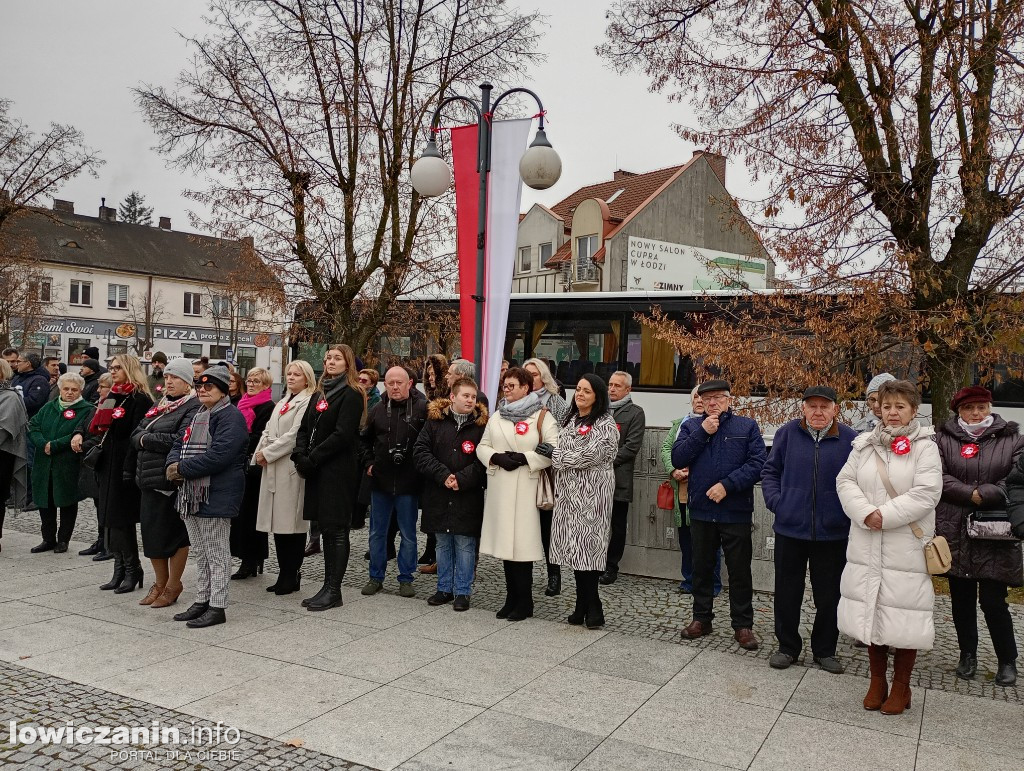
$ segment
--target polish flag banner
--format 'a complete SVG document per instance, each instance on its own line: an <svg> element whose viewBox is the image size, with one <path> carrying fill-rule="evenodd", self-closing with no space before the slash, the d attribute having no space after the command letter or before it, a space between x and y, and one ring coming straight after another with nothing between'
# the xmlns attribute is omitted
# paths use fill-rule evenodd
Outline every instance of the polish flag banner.
<svg viewBox="0 0 1024 771"><path fill-rule="evenodd" d="M519 162L526 151L532 119L493 121L491 133L491 166L488 184L485 253L485 309L482 362L475 362L479 387L495 404L498 394L498 380L503 353L516 252L522 184L519 174ZM457 251L459 267L461 339L463 356L472 359L475 339L475 299L477 272L477 243L479 208L478 137L477 127L473 125L452 129L451 135L457 218Z"/></svg>

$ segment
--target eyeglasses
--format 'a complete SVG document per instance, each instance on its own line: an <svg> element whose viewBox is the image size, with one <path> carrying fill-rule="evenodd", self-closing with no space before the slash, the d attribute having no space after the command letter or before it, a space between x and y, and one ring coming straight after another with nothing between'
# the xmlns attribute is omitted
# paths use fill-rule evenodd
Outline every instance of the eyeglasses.
<svg viewBox="0 0 1024 771"><path fill-rule="evenodd" d="M260 380L252 379L248 379L244 381L248 385L261 385L261 381Z"/></svg>
<svg viewBox="0 0 1024 771"><path fill-rule="evenodd" d="M113 372L122 371L123 367L119 365L111 365L108 367L108 371Z"/></svg>
<svg viewBox="0 0 1024 771"><path fill-rule="evenodd" d="M512 391L518 388L525 387L523 384L517 382L515 383L507 383L502 386L502 391Z"/></svg>
<svg viewBox="0 0 1024 771"><path fill-rule="evenodd" d="M212 383L200 383L196 385L196 390L203 391L212 390L218 387Z"/></svg>

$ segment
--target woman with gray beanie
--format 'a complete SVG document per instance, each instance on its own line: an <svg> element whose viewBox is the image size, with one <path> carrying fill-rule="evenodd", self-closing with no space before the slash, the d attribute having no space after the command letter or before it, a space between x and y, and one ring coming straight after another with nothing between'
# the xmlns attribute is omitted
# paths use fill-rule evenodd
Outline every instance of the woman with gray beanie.
<svg viewBox="0 0 1024 771"><path fill-rule="evenodd" d="M175 508L184 521L197 567L197 590L195 603L185 611L174 616L175 621L186 621L189 628L200 628L224 623L232 563L230 551L230 522L238 513L245 486L244 469L249 438L245 419L229 398L230 373L226 367L214 364L199 375L196 385L199 400L202 406L183 433L175 442L166 459L166 478L179 485Z"/></svg>
<svg viewBox="0 0 1024 771"><path fill-rule="evenodd" d="M897 380L895 376L886 372L874 376L869 382L865 392L865 401L869 411L863 418L852 427L860 433L873 430L881 421L881 409L878 397L878 391L884 383Z"/></svg>

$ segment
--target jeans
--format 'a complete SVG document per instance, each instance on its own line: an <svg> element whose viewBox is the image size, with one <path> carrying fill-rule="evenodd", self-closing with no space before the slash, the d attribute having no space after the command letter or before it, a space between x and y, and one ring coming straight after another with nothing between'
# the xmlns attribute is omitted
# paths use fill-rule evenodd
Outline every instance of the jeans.
<svg viewBox="0 0 1024 771"><path fill-rule="evenodd" d="M809 563L812 594L815 607L815 614L810 639L812 655L819 658L835 656L838 639L837 610L840 598L840 581L846 562L847 539L826 542L792 538L775 533L775 598L774 602L775 632L781 652L798 659L804 644L800 634L801 613L804 596L806 571Z"/></svg>
<svg viewBox="0 0 1024 771"><path fill-rule="evenodd" d="M369 544L370 555L369 576L372 580L383 582L385 576L387 561L386 541L392 508L395 512L401 537L398 558L398 583L412 583L417 564L416 528L418 513L418 498L414 495L394 495L373 490L371 497Z"/></svg>
<svg viewBox="0 0 1024 771"><path fill-rule="evenodd" d="M472 587L476 562L476 554L478 539L472 536L443 533L436 533L436 552L438 591L468 596L472 593Z"/></svg>
<svg viewBox="0 0 1024 771"><path fill-rule="evenodd" d="M729 573L730 585L729 593L732 628L736 630L753 627L753 594L751 564L752 556L752 523L720 523L691 519L691 527L693 562L693 619L710 624L713 618L713 567L718 549L722 549Z"/></svg>
<svg viewBox="0 0 1024 771"><path fill-rule="evenodd" d="M693 589L693 563L692 542L690 526L684 524L677 528L678 541L681 554L681 573L682 579L678 587L685 592L692 593ZM717 597L722 591L721 571L721 548L716 553L714 567L714 596ZM685 521L685 511L683 517Z"/></svg>

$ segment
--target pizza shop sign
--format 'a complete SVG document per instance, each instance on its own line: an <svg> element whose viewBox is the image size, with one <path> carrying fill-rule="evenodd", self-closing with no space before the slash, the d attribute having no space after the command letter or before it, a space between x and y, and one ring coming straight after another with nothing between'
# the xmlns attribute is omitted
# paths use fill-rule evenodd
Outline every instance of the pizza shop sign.
<svg viewBox="0 0 1024 771"><path fill-rule="evenodd" d="M97 336L102 337L110 334L122 339L137 337L135 324L125 323L117 325L67 319L42 323L37 331L41 333ZM154 326L153 340L171 340L205 342L218 342L228 336L223 332L218 334L216 330L207 328L180 328L164 326ZM236 343L265 347L271 344L271 336L263 333L237 333Z"/></svg>

